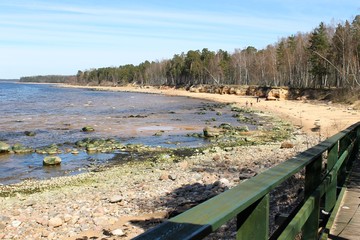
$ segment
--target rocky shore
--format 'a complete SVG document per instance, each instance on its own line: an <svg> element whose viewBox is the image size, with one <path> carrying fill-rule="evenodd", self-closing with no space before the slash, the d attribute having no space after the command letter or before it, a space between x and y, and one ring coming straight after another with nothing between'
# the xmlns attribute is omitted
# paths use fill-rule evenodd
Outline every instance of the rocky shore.
<svg viewBox="0 0 360 240"><path fill-rule="evenodd" d="M300 119L301 125L293 129L289 138L285 141L270 140L253 145L239 146L213 145L212 147L196 150L190 155L175 158L171 155L164 154L148 161L131 161L118 166L69 177L55 178L43 181L25 181L19 184L4 186L0 186L0 239L130 239L163 221L218 194L279 163L314 145L324 138L324 134L305 134L303 126L307 123L311 126L314 122L314 118L308 119L305 111L300 113L304 118ZM279 215L290 211L292 203L301 197L303 176L299 175L282 185L280 189L275 189L271 194L271 230L276 227L275 217ZM236 224L231 223L222 227L206 239L234 239L234 228ZM271 104L260 103L253 108L267 107ZM354 117L358 112L348 111L343 113ZM284 104L283 108L291 108L295 107ZM326 105L326 114L332 110ZM234 97L227 100L234 102Z"/></svg>
<svg viewBox="0 0 360 240"><path fill-rule="evenodd" d="M189 157L174 161L170 158L149 162L131 162L102 171L83 174L78 176L57 178L44 181L27 181L14 186L2 186L2 191L14 191L14 194L0 198L1 211L0 216L0 239L92 239L130 239L162 221L230 188L270 167L287 159L317 142L318 138L312 138L296 130L290 140L292 144L291 148L281 147L281 143L270 143L259 146L246 146L222 148L218 147L202 150ZM273 201L282 200L273 208L272 219L277 214L286 211L294 196L282 190L278 192ZM218 239L223 233L213 238ZM296 188L302 188L296 183ZM290 188L295 188L290 184Z"/></svg>

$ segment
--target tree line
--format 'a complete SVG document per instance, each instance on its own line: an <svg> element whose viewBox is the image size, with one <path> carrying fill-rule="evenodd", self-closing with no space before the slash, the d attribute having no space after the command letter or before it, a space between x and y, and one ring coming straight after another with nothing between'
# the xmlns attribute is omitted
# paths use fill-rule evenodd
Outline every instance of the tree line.
<svg viewBox="0 0 360 240"><path fill-rule="evenodd" d="M321 22L311 33L299 33L280 39L277 43L269 45L263 49L259 50L251 46L241 49L236 49L231 53L223 50L213 51L206 48L199 50L190 50L186 53L176 54L170 59L150 62L146 61L138 65L129 64L117 67L110 67L78 71L75 78L67 78L66 82L85 85L105 85L116 86L130 84L151 85L188 86L199 84L240 85L283 86L302 88L352 88L360 86L360 14L351 22L347 21L333 25L327 25Z"/></svg>
<svg viewBox="0 0 360 240"><path fill-rule="evenodd" d="M20 78L20 82L29 82L46 83L65 83L76 82L76 77L72 75L67 76L63 75L39 75L37 76L32 76L22 77Z"/></svg>

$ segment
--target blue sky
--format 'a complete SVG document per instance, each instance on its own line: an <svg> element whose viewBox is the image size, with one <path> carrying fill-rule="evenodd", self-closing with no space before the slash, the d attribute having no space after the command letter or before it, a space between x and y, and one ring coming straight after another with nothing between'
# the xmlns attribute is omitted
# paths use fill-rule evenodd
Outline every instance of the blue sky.
<svg viewBox="0 0 360 240"><path fill-rule="evenodd" d="M170 1L150 0L117 1L73 0L54 1L44 0L0 0L0 79L18 78L22 76L57 74L71 75L79 70L128 64L138 64L146 60L159 60L172 58L174 54L205 48L214 51L221 49L232 52L236 49L254 46L259 49L275 43L281 38L300 32L311 32L322 21L327 24L343 22L347 20L352 21L355 16L360 13L360 2L356 0L311 0L294 1L288 0L260 0L250 1L228 0L174 0Z"/></svg>

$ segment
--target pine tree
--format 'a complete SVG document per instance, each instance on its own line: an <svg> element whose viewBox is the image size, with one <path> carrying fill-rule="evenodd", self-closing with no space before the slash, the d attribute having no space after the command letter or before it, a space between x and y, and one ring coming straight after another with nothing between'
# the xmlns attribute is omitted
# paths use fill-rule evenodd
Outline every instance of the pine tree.
<svg viewBox="0 0 360 240"><path fill-rule="evenodd" d="M315 79L314 83L314 87L320 86L318 87L322 88L326 83L328 73L329 75L328 67L327 55L329 48L329 41L326 32L326 28L323 22L321 22L318 28L317 28L311 33L310 40L310 45L308 49L310 52L311 73L312 73Z"/></svg>

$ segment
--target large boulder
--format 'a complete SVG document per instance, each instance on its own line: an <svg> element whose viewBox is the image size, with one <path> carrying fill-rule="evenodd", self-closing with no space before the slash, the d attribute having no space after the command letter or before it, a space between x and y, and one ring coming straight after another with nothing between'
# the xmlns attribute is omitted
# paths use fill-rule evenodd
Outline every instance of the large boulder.
<svg viewBox="0 0 360 240"><path fill-rule="evenodd" d="M43 161L43 165L59 165L61 162L61 158L57 156L48 156L44 158Z"/></svg>
<svg viewBox="0 0 360 240"><path fill-rule="evenodd" d="M11 149L10 145L4 142L1 142L0 140L0 153L6 153L10 151Z"/></svg>

